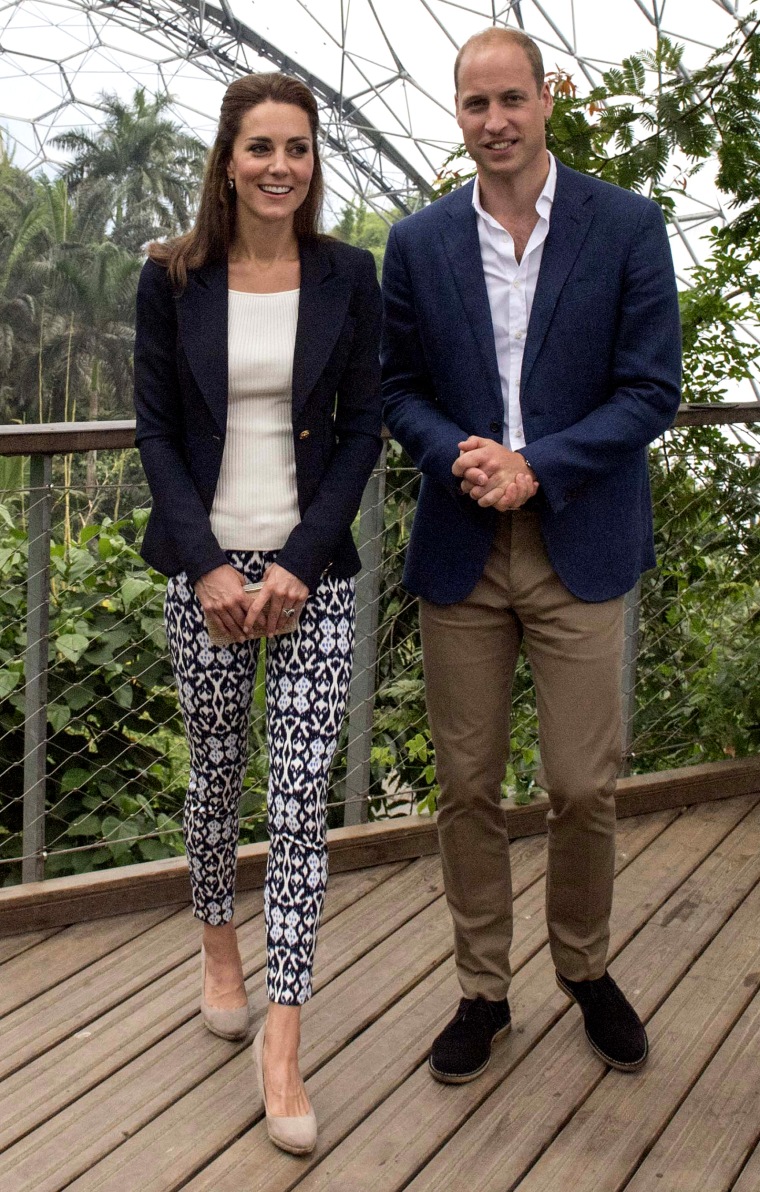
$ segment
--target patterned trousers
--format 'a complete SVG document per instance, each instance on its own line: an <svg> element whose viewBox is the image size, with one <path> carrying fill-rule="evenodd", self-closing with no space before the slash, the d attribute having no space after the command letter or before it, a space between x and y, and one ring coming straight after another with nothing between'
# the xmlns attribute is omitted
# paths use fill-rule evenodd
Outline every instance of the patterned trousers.
<svg viewBox="0 0 760 1192"><path fill-rule="evenodd" d="M355 617L354 580L327 577L305 603L296 631L266 640L266 703L269 758L268 821L270 842L265 889L265 916L267 936L267 990L270 1001L298 1006L310 998L313 961L327 878L326 809L329 770L344 716L351 673ZM165 616L169 648L190 750L190 778L184 813L184 830L196 917L214 926L233 918L240 800L247 762L249 721L257 670L259 640L223 647L211 645L199 600L183 573L168 581ZM251 582L259 581L277 552L227 551L228 561Z"/></svg>

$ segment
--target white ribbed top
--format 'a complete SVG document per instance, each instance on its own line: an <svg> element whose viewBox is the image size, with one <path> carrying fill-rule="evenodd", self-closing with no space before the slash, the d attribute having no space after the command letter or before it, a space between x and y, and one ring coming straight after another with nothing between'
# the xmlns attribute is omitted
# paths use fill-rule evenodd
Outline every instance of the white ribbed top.
<svg viewBox="0 0 760 1192"><path fill-rule="evenodd" d="M223 550L275 550L282 547L293 527L300 521L298 503L292 421L292 376L299 298L298 289L268 295L228 290L228 408L225 444L220 474L210 516L212 531Z"/></svg>

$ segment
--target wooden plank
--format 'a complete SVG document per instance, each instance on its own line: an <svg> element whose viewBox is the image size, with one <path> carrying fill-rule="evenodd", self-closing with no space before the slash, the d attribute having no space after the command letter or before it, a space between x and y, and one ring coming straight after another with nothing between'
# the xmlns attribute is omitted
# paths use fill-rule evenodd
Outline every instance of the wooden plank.
<svg viewBox="0 0 760 1192"><path fill-rule="evenodd" d="M129 448L135 446L135 420L105 421L10 425L0 426L0 456L43 454L62 454L95 450Z"/></svg>
<svg viewBox="0 0 760 1192"><path fill-rule="evenodd" d="M166 904L186 904L190 897L187 861L184 856L29 884L0 889L0 931L47 927L112 915L118 911L131 910ZM437 852L437 827L433 817L415 817L410 833L396 820L361 826L359 841L352 836L358 829L337 829L328 833L331 873L398 862ZM238 857L237 892L263 888L269 844L259 843L240 847Z"/></svg>
<svg viewBox="0 0 760 1192"><path fill-rule="evenodd" d="M606 1071L587 1046L577 1009L573 1008L506 1077L474 1114L428 1164L410 1187L419 1192L442 1186L453 1189L466 1171L469 1192L491 1192L521 1186L526 1172L574 1114L603 1079ZM718 934L760 877L760 808L756 809L709 855L685 883L679 887L611 967L645 1020L680 982L696 957ZM644 1072L631 1076L618 1073L626 1096L643 1079ZM601 1186L608 1192L614 1192L605 1172ZM662 1070L654 1046L652 1062L654 1070ZM620 1112L629 1116L627 1101ZM551 982L553 974L550 969L544 979Z"/></svg>
<svg viewBox="0 0 760 1192"><path fill-rule="evenodd" d="M52 1182L61 1174L77 1174L71 1165L88 1166L79 1156L85 1148L89 1160L121 1143L123 1128L131 1133L151 1117L208 1074L220 1069L213 1079L223 1087L229 1079L224 1061L231 1052L196 1027L188 1036L167 1040L167 1051L157 1047L57 1117L29 1138L29 1174L41 1179L49 1169ZM334 975L347 934L341 917L321 930L315 986L324 989L324 979ZM383 998L382 987L395 978L386 951L394 945L392 940L381 957L364 962L369 971L364 987L365 998ZM349 996L355 996L353 968L348 976L328 985L331 1025L338 1013L341 1033L349 1029L341 1010L346 1008L340 989L346 986ZM540 874L543 863L541 841L535 841L523 846L533 856L532 869ZM249 1089L238 1090L233 1116L247 1113L250 1105ZM355 915L357 925L370 932L382 909L376 902L374 917L368 913ZM78 1155L61 1154L63 1136L78 1138ZM417 932L423 943L414 961L432 966L424 951L436 944ZM257 1012L263 1012L264 1000L261 979L252 991ZM245 1054L239 1058L239 1071L244 1081L250 1079L250 1060ZM177 1070L183 1056L192 1067L183 1073ZM445 923L445 947L450 948L450 927ZM215 1112L206 1116L207 1129L217 1120ZM24 1162L20 1149L14 1148L15 1162ZM163 1085L156 1086L156 1073L160 1072ZM389 905L393 903L394 890L389 890ZM314 1002L327 999L318 992ZM332 1043L332 1039L323 1038L323 1046ZM120 1150L120 1163L127 1160Z"/></svg>
<svg viewBox="0 0 760 1192"><path fill-rule="evenodd" d="M755 1149L749 1158L739 1178L732 1188L732 1192L756 1192L760 1186L760 1141L759 1139Z"/></svg>
<svg viewBox="0 0 760 1192"><path fill-rule="evenodd" d="M171 903L185 903L190 899L186 858L179 857L81 875L0 889L0 936L7 931L39 929ZM760 757L717 762L618 779L617 806L620 819L760 791ZM434 854L438 851L436 817L417 815L328 831L331 873ZM505 811L510 838L515 839L544 832L547 803L543 801L524 807L508 807ZM260 888L263 884L268 846L264 843L241 847L238 865L238 890Z"/></svg>
<svg viewBox="0 0 760 1192"><path fill-rule="evenodd" d="M191 957L101 1017L7 1079L0 1088L0 1150L78 1098L183 1025L189 1024L189 1053L206 1068L224 1063L234 1051L201 1029L204 1047L198 1048L198 965L196 936ZM404 898L436 898L438 891L422 861L414 874L411 867L384 867L384 882L378 869L338 877L330 883L323 921L329 937L331 919L341 917L340 943L333 948L335 963L340 964L384 931L392 931L394 923L404 912ZM260 916L244 923L237 932L246 978L258 987L265 958L263 929ZM172 1049L180 1044L170 1038L165 1047L172 1073ZM247 897L260 899L258 893Z"/></svg>
<svg viewBox="0 0 760 1192"><path fill-rule="evenodd" d="M521 1192L551 1192L571 1181L575 1192L597 1192L602 1180L608 1192L619 1192L631 1177L642 1155L648 1151L760 986L760 885L756 887L684 978L650 1022L652 1053L650 1061L634 1082L617 1073L609 1074L521 1182Z"/></svg>
<svg viewBox="0 0 760 1192"><path fill-rule="evenodd" d="M511 1036L495 1052L490 1066L478 1081L462 1086L443 1086L433 1081L424 1066L420 1068L302 1181L303 1192L392 1192L406 1186L488 1096L512 1073L568 1009L568 1001L555 986L553 965L547 946L518 973L509 996L515 1025ZM686 812L619 876L612 928L611 955L615 956L643 927L754 805L755 799L742 799L724 803L704 804ZM514 1142L508 1130L502 1132L502 1154L506 1162ZM554 1072L542 1071L543 1084L561 1091ZM473 1187L470 1171L457 1187ZM570 1021L575 1038L578 1034L578 1025L574 1015ZM579 1062L586 1057L585 1042L580 1051ZM513 1106L521 1115L524 1111L519 1101ZM513 1186L505 1179L500 1190ZM690 947L691 935L683 943Z"/></svg>
<svg viewBox="0 0 760 1192"><path fill-rule="evenodd" d="M127 915L115 916L105 921L77 924L56 933L51 937L5 963L0 984L0 1016L5 1015L76 973L81 971L157 924L175 915L171 908L165 907Z"/></svg>
<svg viewBox="0 0 760 1192"><path fill-rule="evenodd" d="M731 798L760 791L760 756L723 762L706 763L642 775L635 775L618 779L616 790L617 815L621 818L673 807L690 806L724 798Z"/></svg>
<svg viewBox="0 0 760 1192"><path fill-rule="evenodd" d="M451 952L451 933L448 912L440 904L434 918L419 923L420 916L388 941L389 952L384 946L329 987L329 1001L318 995L306 1010L304 1032L306 1044L302 1061L307 1072L339 1050L342 1039L355 1035L362 1027L362 1014L372 1021L370 1011L379 996L394 1000L386 991L389 974L396 974L394 981L407 989L416 965L425 973ZM101 1166L101 1177L106 1178L109 1170L137 1178L137 1170L147 1165L157 1170L155 1189L173 1186L172 1180L193 1170L186 1166L194 1151L211 1147L210 1154L225 1142L218 1137L221 1128L230 1139L244 1127L250 1111L249 1094L243 1082L251 1081L247 1063L237 1073L226 1067L183 1098L138 1135ZM514 849L515 886L519 890L524 869L522 862L528 848L543 868L543 843L535 840L518 843ZM530 937L534 926L526 924L524 945L528 956L534 947ZM205 1138L200 1137L198 1123L201 1119L208 1124ZM456 996L454 984L449 991L447 1014ZM649 826L649 836L662 829L662 823ZM637 832L630 830L631 846L635 845ZM134 1154L134 1174L128 1164ZM168 1162L175 1166L170 1173L164 1165ZM516 961L524 959L518 947ZM643 843L643 833L639 829L638 838ZM527 891L532 896L536 882ZM524 919L518 921L518 936ZM96 1091L103 1097L103 1087ZM172 1151L167 1153L170 1138Z"/></svg>
<svg viewBox="0 0 760 1192"><path fill-rule="evenodd" d="M0 455L63 454L93 450L134 447L135 420L102 420L102 421L37 424L5 424L0 427ZM760 420L760 405L756 402L723 402L719 403L681 403L674 425L679 427L713 425L749 425ZM389 432L384 427L384 438L391 439Z"/></svg>
<svg viewBox="0 0 760 1192"><path fill-rule="evenodd" d="M62 928L50 928L40 931L20 933L0 939L0 964L4 963L62 930Z"/></svg>
<svg viewBox="0 0 760 1192"><path fill-rule="evenodd" d="M134 1087L128 1088L120 1071L110 1086L102 1085L92 1093L92 1104L71 1106L78 1114L77 1136L92 1127L94 1115L100 1115L108 1156L71 1185L79 1190L88 1187L109 1188L139 1186L142 1192L157 1192L175 1186L182 1173L191 1174L199 1165L200 1156L211 1157L260 1113L247 1050L203 1078L199 1067L196 1080L181 1083L167 1070L165 1087L156 1095L156 1069L165 1070L155 1056L142 1056L143 1072L135 1071ZM334 1056L346 1041L362 1031L436 968L452 952L450 918L440 897L326 984L315 970L315 997L304 1007L302 1065L306 1074ZM515 881L519 889L528 874L532 882L540 878L545 858L541 840L519 843L515 849ZM341 941L340 923L336 921L333 939L329 930L321 933L318 955L330 954ZM264 989L253 990L253 1007L258 1022L266 1008ZM66 1114L61 1115L53 1141L60 1162L60 1128L70 1128ZM120 1146L121 1133L113 1128L116 1119L132 1136ZM82 1154L80 1141L79 1167L82 1171L92 1159L92 1153ZM42 1192L49 1192L60 1184L34 1184ZM34 1170L39 1169L40 1147L34 1149ZM55 1162L51 1162L51 1173L57 1179Z"/></svg>
<svg viewBox="0 0 760 1192"><path fill-rule="evenodd" d="M657 1186L672 1192L725 1192L732 1187L757 1139L760 1098L760 999L756 996L696 1085L632 1179L625 1186L627 1192L649 1192ZM760 974L751 972L745 980L750 989L760 980Z"/></svg>
<svg viewBox="0 0 760 1192"><path fill-rule="evenodd" d="M119 965L100 976L97 967L85 989L90 998L84 1015L78 1005L83 990L75 980L60 1012L49 1010L50 1026L39 1042L26 1042L23 1035L29 1016L20 1010L9 1021L16 1020L16 1030L0 1037L0 1042L21 1049L26 1066L19 1067L0 1085L0 1149L122 1066L126 1062L198 1015L198 974L199 926L188 921L175 924L172 936L145 936L142 953L122 956ZM261 893L251 892L243 896L236 919L244 972L247 978L259 972L264 962ZM327 922L398 871L398 867L386 867L358 875L346 875L331 882L324 914ZM158 964L157 956L167 955L171 963ZM131 972L139 974L131 987L128 981ZM101 1003L105 1006L101 1013L91 1011ZM119 986L125 986L124 995L118 997Z"/></svg>
<svg viewBox="0 0 760 1192"><path fill-rule="evenodd" d="M679 427L717 425L749 425L760 420L760 404L756 402L738 402L724 403L681 403L675 424Z"/></svg>
<svg viewBox="0 0 760 1192"><path fill-rule="evenodd" d="M331 1149L418 1067L427 1055L431 1039L447 1021L461 993L452 964L441 965L318 1071L306 1084L319 1118L319 1145L315 1155L297 1162L273 1149L261 1120L192 1180L189 1186L198 1192L235 1192L242 1187L251 1192L286 1192ZM515 933L512 954L513 971L518 972L536 951L536 921L542 925L540 944L547 939L542 910L543 882L538 881L515 899ZM621 825L618 863L623 869L676 818L671 811Z"/></svg>
<svg viewBox="0 0 760 1192"><path fill-rule="evenodd" d="M165 974L171 982L173 971L189 958L195 958L199 952L200 929L188 909L166 918L135 939L129 940L88 968L76 973L0 1019L0 1079L8 1076L68 1037L84 1031L90 1024L111 1010L116 1010L125 999L146 989ZM263 898L260 892L252 892L239 899L236 918L244 929L248 920L262 913Z"/></svg>
<svg viewBox="0 0 760 1192"><path fill-rule="evenodd" d="M108 1085L98 1087L71 1110L79 1120L84 1119L87 1130L97 1129L115 1130L118 1142L123 1137L113 1123L123 1123L133 1109L133 1103L143 1104L146 1095L139 1088L140 1080L150 1079L151 1085L155 1082L155 1071L165 1067L164 1056L144 1057L148 1062L145 1073L136 1073L137 1092L132 1093L132 1102L125 1106L121 1075L112 1083L116 1085L116 1099L108 1097ZM0 1106L0 1122L12 1115L0 1140L4 1144L12 1131L23 1129L24 1117L17 1109L14 1116L14 1099L17 1094L27 1101L32 1100L31 1112L53 1112L57 1098L56 1081L50 1079L49 1063L46 1069L39 1066L39 1076L35 1075L30 1067L18 1074L19 1088L8 1086L8 1096ZM59 1114L45 1127L35 1132L28 1140L33 1158L32 1168L37 1180L44 1165L46 1136L52 1148L51 1168L54 1173L61 1170L60 1150L62 1137L79 1136L77 1155L81 1154L82 1142L76 1120L69 1120L68 1116ZM544 848L542 840L533 840L514 845L515 885L518 890L530 879L534 879L533 885L528 887L527 896L535 901L537 887L542 896L540 877L544 862ZM621 828L620 847L620 861L622 865L661 831L672 818L671 812L665 816L650 817L648 821L633 822ZM114 1053L123 1064L130 1047L129 1038L124 1038L124 1022L129 1023L128 1005L120 1008L121 1034L117 1030L111 1038L102 1024L95 1024L100 1054L109 1057L112 1065ZM55 1054L45 1058L53 1062L53 1072L65 1073L69 1088L69 1098L82 1090L77 1078L76 1057L57 1048ZM524 922L522 942L515 953L516 962L521 963L535 948L532 938L535 931L534 924L521 915L518 924L518 940ZM152 1015L164 1023L173 1010L177 991L170 990L168 1003L155 993L147 1007ZM89 1049L81 1058L87 1066L87 1074L91 1081L103 1075L97 1066L97 1057ZM441 916L443 955L448 955L451 945L448 915L444 910ZM234 1115L248 1112L247 1098L238 1098L237 1107L227 1106L225 1121L229 1123ZM350 930L366 929L366 918L382 919L381 907L374 915L356 914L356 926ZM342 940L349 934L345 921L335 926ZM399 890L395 879L390 899L396 903L403 891ZM198 1043L184 1044L179 1050L196 1053ZM456 995L453 986L447 998L447 1014ZM325 940L323 931L320 944L320 957L324 954ZM207 1120L216 1121L214 1112L205 1111ZM336 993L339 1005L344 1005L344 999ZM334 1041L328 1035L324 1040L325 1045ZM218 1045L214 1063L219 1064ZM170 1067L173 1050L166 1059ZM23 1163L23 1158L17 1157L14 1161ZM415 960L419 959L416 948ZM17 1148L12 1155L18 1156ZM194 1004L195 993L191 995Z"/></svg>

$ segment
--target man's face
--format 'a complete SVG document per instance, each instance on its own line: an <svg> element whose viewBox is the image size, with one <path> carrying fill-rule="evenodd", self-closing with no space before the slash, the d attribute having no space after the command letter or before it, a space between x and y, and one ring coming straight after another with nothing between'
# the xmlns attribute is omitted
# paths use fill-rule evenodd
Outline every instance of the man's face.
<svg viewBox="0 0 760 1192"><path fill-rule="evenodd" d="M545 122L551 114L553 101L547 85L539 94L526 53L517 45L501 44L476 47L466 54L460 66L456 110L466 149L482 173L493 178L514 178L531 166L546 152Z"/></svg>

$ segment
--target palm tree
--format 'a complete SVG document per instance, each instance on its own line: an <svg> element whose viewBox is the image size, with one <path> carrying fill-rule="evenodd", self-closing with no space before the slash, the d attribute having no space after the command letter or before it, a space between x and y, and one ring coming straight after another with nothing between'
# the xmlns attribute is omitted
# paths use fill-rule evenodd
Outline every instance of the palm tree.
<svg viewBox="0 0 760 1192"><path fill-rule="evenodd" d="M33 354L37 337L36 328L38 305L31 265L45 239L46 215L38 186L25 172L13 166L11 156L4 143L0 142L0 418L6 420L30 413L34 408L34 389L26 393L20 381L20 374ZM38 408L32 415L42 417Z"/></svg>
<svg viewBox="0 0 760 1192"><path fill-rule="evenodd" d="M117 406L131 389L134 299L141 262L135 255L108 241L65 247L48 261L48 293L52 312L43 348L43 368L66 418L72 416L74 409L86 409L88 418L95 421L101 415L104 397ZM95 453L88 453L87 485L89 492L95 488Z"/></svg>
<svg viewBox="0 0 760 1192"><path fill-rule="evenodd" d="M52 183L44 174L29 180L32 188L5 186L4 197L9 200L0 234L0 372L5 383L3 393L4 416L43 419L54 413L65 416L66 401L57 400L55 369L50 370L51 354L55 357L56 328L70 315L71 285L62 286L63 270L75 271L78 262L84 263L95 246L104 244L110 204L106 184L98 184L84 192L78 202L73 201L62 178Z"/></svg>
<svg viewBox="0 0 760 1192"><path fill-rule="evenodd" d="M54 182L42 173L33 177L13 165L0 133L0 420L70 418L126 415L131 387L134 293L145 241L182 231L189 225L206 147L168 118L169 96L149 97L139 88L127 104L114 95L103 95L104 122L99 129L69 131L56 141L72 155ZM88 457L88 483L95 483L94 456Z"/></svg>
<svg viewBox="0 0 760 1192"><path fill-rule="evenodd" d="M178 233L188 228L205 160L206 146L166 116L172 99L166 94L147 97L144 88L138 88L129 104L114 94L102 93L101 103L105 118L100 128L93 132L83 129L72 130L57 137L53 143L74 155L61 174L74 195L96 183L108 183L111 189L111 240L136 253L147 240Z"/></svg>

